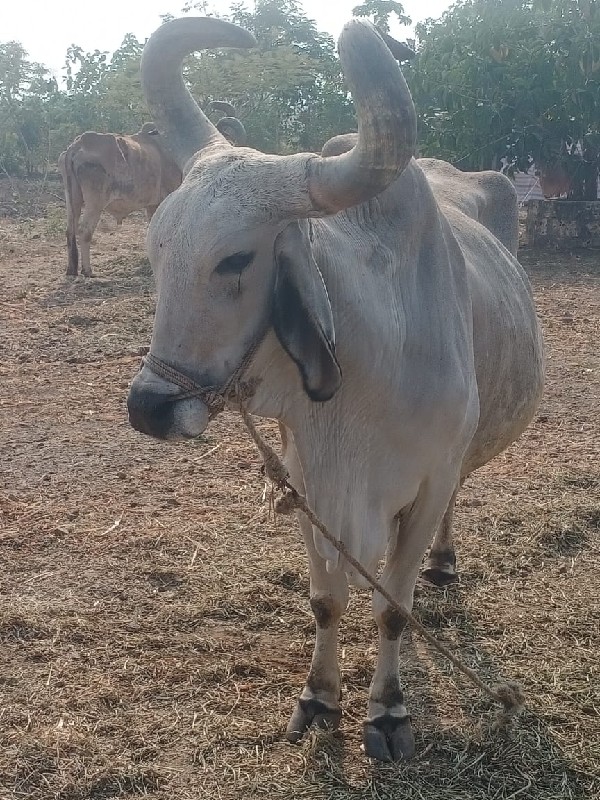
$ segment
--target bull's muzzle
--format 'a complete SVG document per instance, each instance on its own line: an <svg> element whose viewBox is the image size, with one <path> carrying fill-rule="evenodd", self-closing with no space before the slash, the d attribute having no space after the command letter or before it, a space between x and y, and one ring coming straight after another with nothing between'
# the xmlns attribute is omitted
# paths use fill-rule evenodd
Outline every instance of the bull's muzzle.
<svg viewBox="0 0 600 800"><path fill-rule="evenodd" d="M156 378L145 367L134 379L131 385L127 400L129 420L134 429L144 434L163 440L183 440L197 437L204 431L209 420L209 413L207 408L199 398L179 398L180 390L171 384Z"/></svg>
<svg viewBox="0 0 600 800"><path fill-rule="evenodd" d="M130 390L127 401L128 414L130 423L134 429L144 434L163 439L169 438L169 432L173 426L174 418L174 406L176 402L173 398L155 393L143 387L137 387L133 384Z"/></svg>

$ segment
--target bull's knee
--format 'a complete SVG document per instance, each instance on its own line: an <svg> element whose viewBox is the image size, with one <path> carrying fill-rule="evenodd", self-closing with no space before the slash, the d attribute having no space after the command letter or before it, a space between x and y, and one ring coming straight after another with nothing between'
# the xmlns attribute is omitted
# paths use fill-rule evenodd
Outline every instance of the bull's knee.
<svg viewBox="0 0 600 800"><path fill-rule="evenodd" d="M406 618L395 609L388 605L381 610L375 612L375 617L378 628L382 636L391 641L399 639L407 623Z"/></svg>
<svg viewBox="0 0 600 800"><path fill-rule="evenodd" d="M342 605L330 595L314 594L310 599L310 604L318 627L324 629L330 628L338 623L343 612Z"/></svg>

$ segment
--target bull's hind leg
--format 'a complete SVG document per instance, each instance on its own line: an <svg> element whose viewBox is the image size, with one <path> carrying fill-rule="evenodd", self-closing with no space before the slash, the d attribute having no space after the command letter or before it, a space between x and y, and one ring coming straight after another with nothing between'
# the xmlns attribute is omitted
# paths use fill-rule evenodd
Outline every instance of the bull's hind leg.
<svg viewBox="0 0 600 800"><path fill-rule="evenodd" d="M68 228L66 236L67 240L68 264L66 274L69 276L77 276L78 272L79 256L76 238L76 228Z"/></svg>
<svg viewBox="0 0 600 800"><path fill-rule="evenodd" d="M328 574L325 560L320 557L314 546L312 525L304 515L299 514L299 520L309 557L310 569L310 603L316 620L316 637L312 660L307 680L288 725L286 735L289 741L297 742L312 725L334 729L338 727L341 716L340 698L341 684L337 648L339 621L346 608L348 600L348 584L345 572L338 570Z"/></svg>
<svg viewBox="0 0 600 800"><path fill-rule="evenodd" d="M373 611L379 632L379 648L377 665L370 688L368 714L364 727L364 742L367 755L382 761L394 761L414 755L415 745L410 720L400 683L399 670L400 637L405 625L404 620L377 591L373 594ZM456 484L442 478L436 481L431 480L421 488L415 502L400 514L396 544L388 558L380 581L390 595L406 610L412 610L414 588L424 553L445 512Z"/></svg>
<svg viewBox="0 0 600 800"><path fill-rule="evenodd" d="M459 577L456 571L456 557L453 538L453 522L456 498L459 487L458 486L453 494L445 514L437 531L422 574L424 578L437 586L442 587L458 581Z"/></svg>
<svg viewBox="0 0 600 800"><path fill-rule="evenodd" d="M95 203L93 196L89 198L85 196L85 203L79 229L81 260L81 270L83 275L88 277L92 276L92 272L90 260L90 253L91 241L99 221L103 208L97 201Z"/></svg>

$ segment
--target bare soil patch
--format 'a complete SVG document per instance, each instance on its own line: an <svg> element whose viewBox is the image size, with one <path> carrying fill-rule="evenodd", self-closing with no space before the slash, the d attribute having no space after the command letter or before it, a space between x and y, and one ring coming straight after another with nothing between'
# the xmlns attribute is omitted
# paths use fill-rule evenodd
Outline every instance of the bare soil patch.
<svg viewBox="0 0 600 800"><path fill-rule="evenodd" d="M146 797L162 800L258 798L481 800L592 798L600 797L600 582L599 575L600 479L598 433L600 425L600 270L597 254L553 255L525 252L521 255L533 282L548 349L548 386L539 415L518 444L473 477L460 496L456 525L462 583L443 592L419 584L415 606L419 617L489 681L518 679L527 691L528 709L509 730L493 730L494 708L421 641L406 635L403 680L417 735L417 758L409 764L386 766L369 763L360 749L361 724L376 653L367 592L355 592L343 624L341 647L345 714L338 734L313 734L297 747L284 742L285 725L308 668L313 639L306 558L294 522L271 517L258 457L235 415L222 415L197 442L176 446L152 442L129 429L125 409L126 390L150 333L154 303L151 275L143 250L144 224L128 218L119 232L104 224L92 249L93 279L66 280L62 225L60 215L0 221L0 359L2 439L0 448L0 798L75 800Z"/></svg>

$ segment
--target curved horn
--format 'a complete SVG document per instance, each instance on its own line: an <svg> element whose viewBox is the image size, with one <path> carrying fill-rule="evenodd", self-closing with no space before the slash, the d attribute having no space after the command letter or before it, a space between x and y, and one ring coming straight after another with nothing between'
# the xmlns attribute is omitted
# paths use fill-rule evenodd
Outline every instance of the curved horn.
<svg viewBox="0 0 600 800"><path fill-rule="evenodd" d="M415 52L405 44L396 40L388 34L378 28L378 31L395 58L399 62L411 59L415 57Z"/></svg>
<svg viewBox="0 0 600 800"><path fill-rule="evenodd" d="M225 115L231 117L235 117L236 113L235 108L229 102L216 100L209 103L209 110L220 111Z"/></svg>
<svg viewBox="0 0 600 800"><path fill-rule="evenodd" d="M345 79L350 88L358 119L358 133L356 143L348 152L328 158L314 157L307 164L308 191L313 205L312 213L333 213L366 201L383 191L402 173L413 155L416 142L416 114L409 90L394 57L374 26L367 21L355 19L344 25L338 44L339 53Z"/></svg>
<svg viewBox="0 0 600 800"><path fill-rule="evenodd" d="M330 157L339 155L350 150L355 146L358 137L358 133L348 133L331 137L323 146L320 154L324 157ZM415 57L415 52L406 45L394 39L378 27L377 30L390 50L395 59L400 62Z"/></svg>
<svg viewBox="0 0 600 800"><path fill-rule="evenodd" d="M358 138L358 134L354 132L343 134L334 136L327 140L323 146L321 152L321 156L327 158L339 155L349 151L356 145Z"/></svg>
<svg viewBox="0 0 600 800"><path fill-rule="evenodd" d="M141 62L141 82L147 105L159 129L163 134L177 162L182 169L190 158L198 151L210 144L230 145L203 113L184 84L182 73L182 63L185 56L200 49L222 47L248 48L257 44L251 33L230 23L215 18L187 17L169 21L156 30L145 45Z"/></svg>
<svg viewBox="0 0 600 800"><path fill-rule="evenodd" d="M217 129L229 142L235 146L242 147L246 145L247 141L247 134L244 126L240 120L235 117L229 116L224 116L216 124Z"/></svg>

